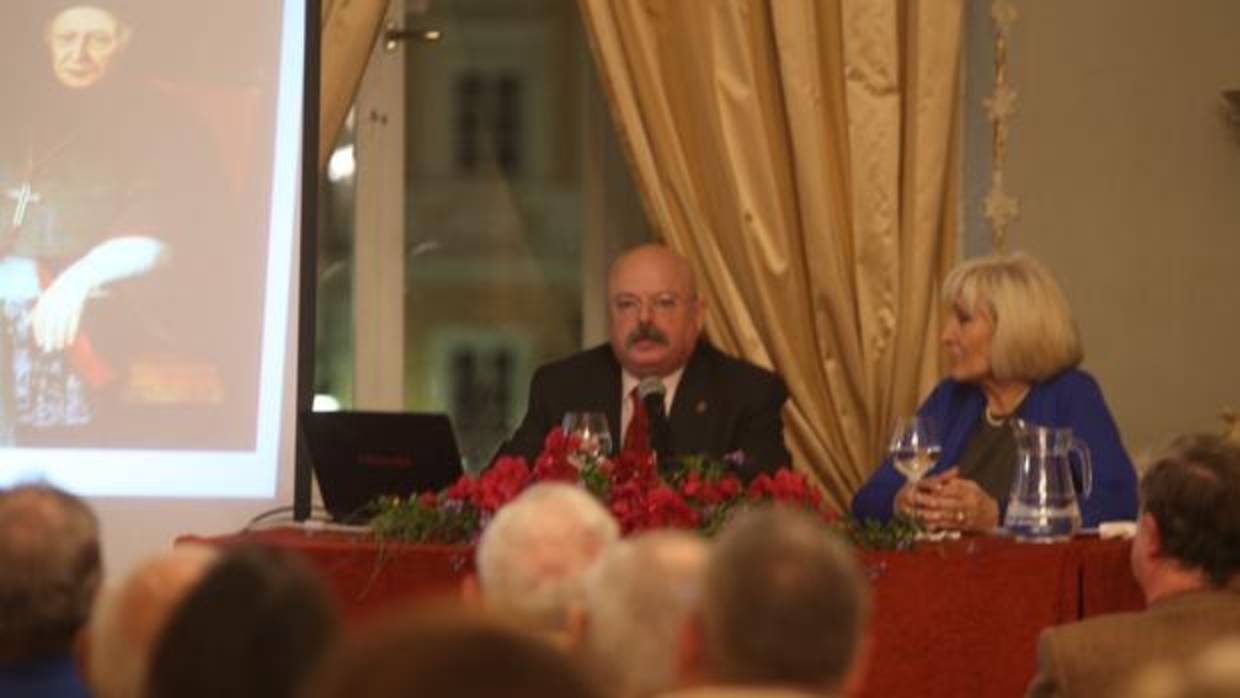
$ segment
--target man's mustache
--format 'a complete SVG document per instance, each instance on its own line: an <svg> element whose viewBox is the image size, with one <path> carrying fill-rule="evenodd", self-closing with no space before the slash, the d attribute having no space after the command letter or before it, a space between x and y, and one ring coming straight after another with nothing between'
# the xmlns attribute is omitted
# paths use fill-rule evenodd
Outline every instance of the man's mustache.
<svg viewBox="0 0 1240 698"><path fill-rule="evenodd" d="M669 342L668 336L651 324L640 324L625 338L626 348L630 348L639 341L652 341L666 346Z"/></svg>

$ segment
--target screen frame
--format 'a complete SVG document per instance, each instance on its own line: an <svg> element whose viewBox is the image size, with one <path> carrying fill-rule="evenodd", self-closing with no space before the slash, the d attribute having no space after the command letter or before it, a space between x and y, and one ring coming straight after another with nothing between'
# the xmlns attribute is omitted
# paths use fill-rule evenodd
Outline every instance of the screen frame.
<svg viewBox="0 0 1240 698"><path fill-rule="evenodd" d="M296 401L294 423L294 445L293 520L301 522L311 516L312 467L308 446L304 431L303 416L312 409L316 360L315 350L317 327L316 317L317 279L319 165L322 21L320 0L305 0L306 21L303 90L302 163L298 328Z"/></svg>

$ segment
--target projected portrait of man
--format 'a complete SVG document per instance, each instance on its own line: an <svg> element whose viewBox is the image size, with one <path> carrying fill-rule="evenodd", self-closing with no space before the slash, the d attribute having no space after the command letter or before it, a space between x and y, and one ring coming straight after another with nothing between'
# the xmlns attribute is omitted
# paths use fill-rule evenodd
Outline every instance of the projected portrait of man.
<svg viewBox="0 0 1240 698"><path fill-rule="evenodd" d="M43 446L126 445L120 426L133 406L157 403L209 405L222 399L223 382L213 358L188 347L207 347L173 300L187 289L204 290L206 281L196 267L218 265L203 230L204 196L221 178L190 118L133 73L127 59L140 31L128 22L124 0L42 3L41 57L31 64L28 93L8 103L0 121L0 395L0 443ZM187 166L196 173L195 194L187 194L180 171Z"/></svg>
<svg viewBox="0 0 1240 698"><path fill-rule="evenodd" d="M45 39L51 53L52 66L56 77L64 86L73 89L83 89L92 86L104 77L113 61L125 49L131 29L107 10L92 5L80 5L68 8L54 17L48 27Z"/></svg>

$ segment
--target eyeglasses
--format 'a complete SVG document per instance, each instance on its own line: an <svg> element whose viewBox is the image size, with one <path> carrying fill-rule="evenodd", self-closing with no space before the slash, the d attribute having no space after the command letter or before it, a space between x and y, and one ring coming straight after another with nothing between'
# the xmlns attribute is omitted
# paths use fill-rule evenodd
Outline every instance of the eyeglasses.
<svg viewBox="0 0 1240 698"><path fill-rule="evenodd" d="M660 315L670 315L678 310L688 302L675 293L667 292L649 296L645 300L633 294L619 294L612 299L611 304L613 313L617 316L628 317L639 315L643 307L648 308L651 314Z"/></svg>

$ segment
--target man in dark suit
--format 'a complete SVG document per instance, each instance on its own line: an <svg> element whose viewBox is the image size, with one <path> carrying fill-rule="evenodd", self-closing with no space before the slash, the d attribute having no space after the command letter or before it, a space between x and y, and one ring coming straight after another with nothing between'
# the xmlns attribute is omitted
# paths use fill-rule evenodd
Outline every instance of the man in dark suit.
<svg viewBox="0 0 1240 698"><path fill-rule="evenodd" d="M1168 454L1155 463L1141 481L1142 510L1131 552L1132 570L1147 599L1146 611L1106 615L1044 631L1039 643L1039 671L1030 685L1026 696L1037 698L1077 696L1095 698L1125 695L1126 684L1143 666L1155 660L1177 662L1189 659L1217 638L1240 633L1240 447L1212 434L1180 438Z"/></svg>
<svg viewBox="0 0 1240 698"><path fill-rule="evenodd" d="M623 254L612 266L608 281L609 342L538 368L532 380L526 416L510 440L501 446L500 453L535 458L542 450L545 436L570 411L604 412L618 449L638 431L647 431L659 457L700 453L715 457L740 453L739 475L747 479L791 463L783 441L781 409L788 395L783 381L772 372L724 354L700 337L706 308L698 295L691 267L684 258L662 245L639 246Z"/></svg>

